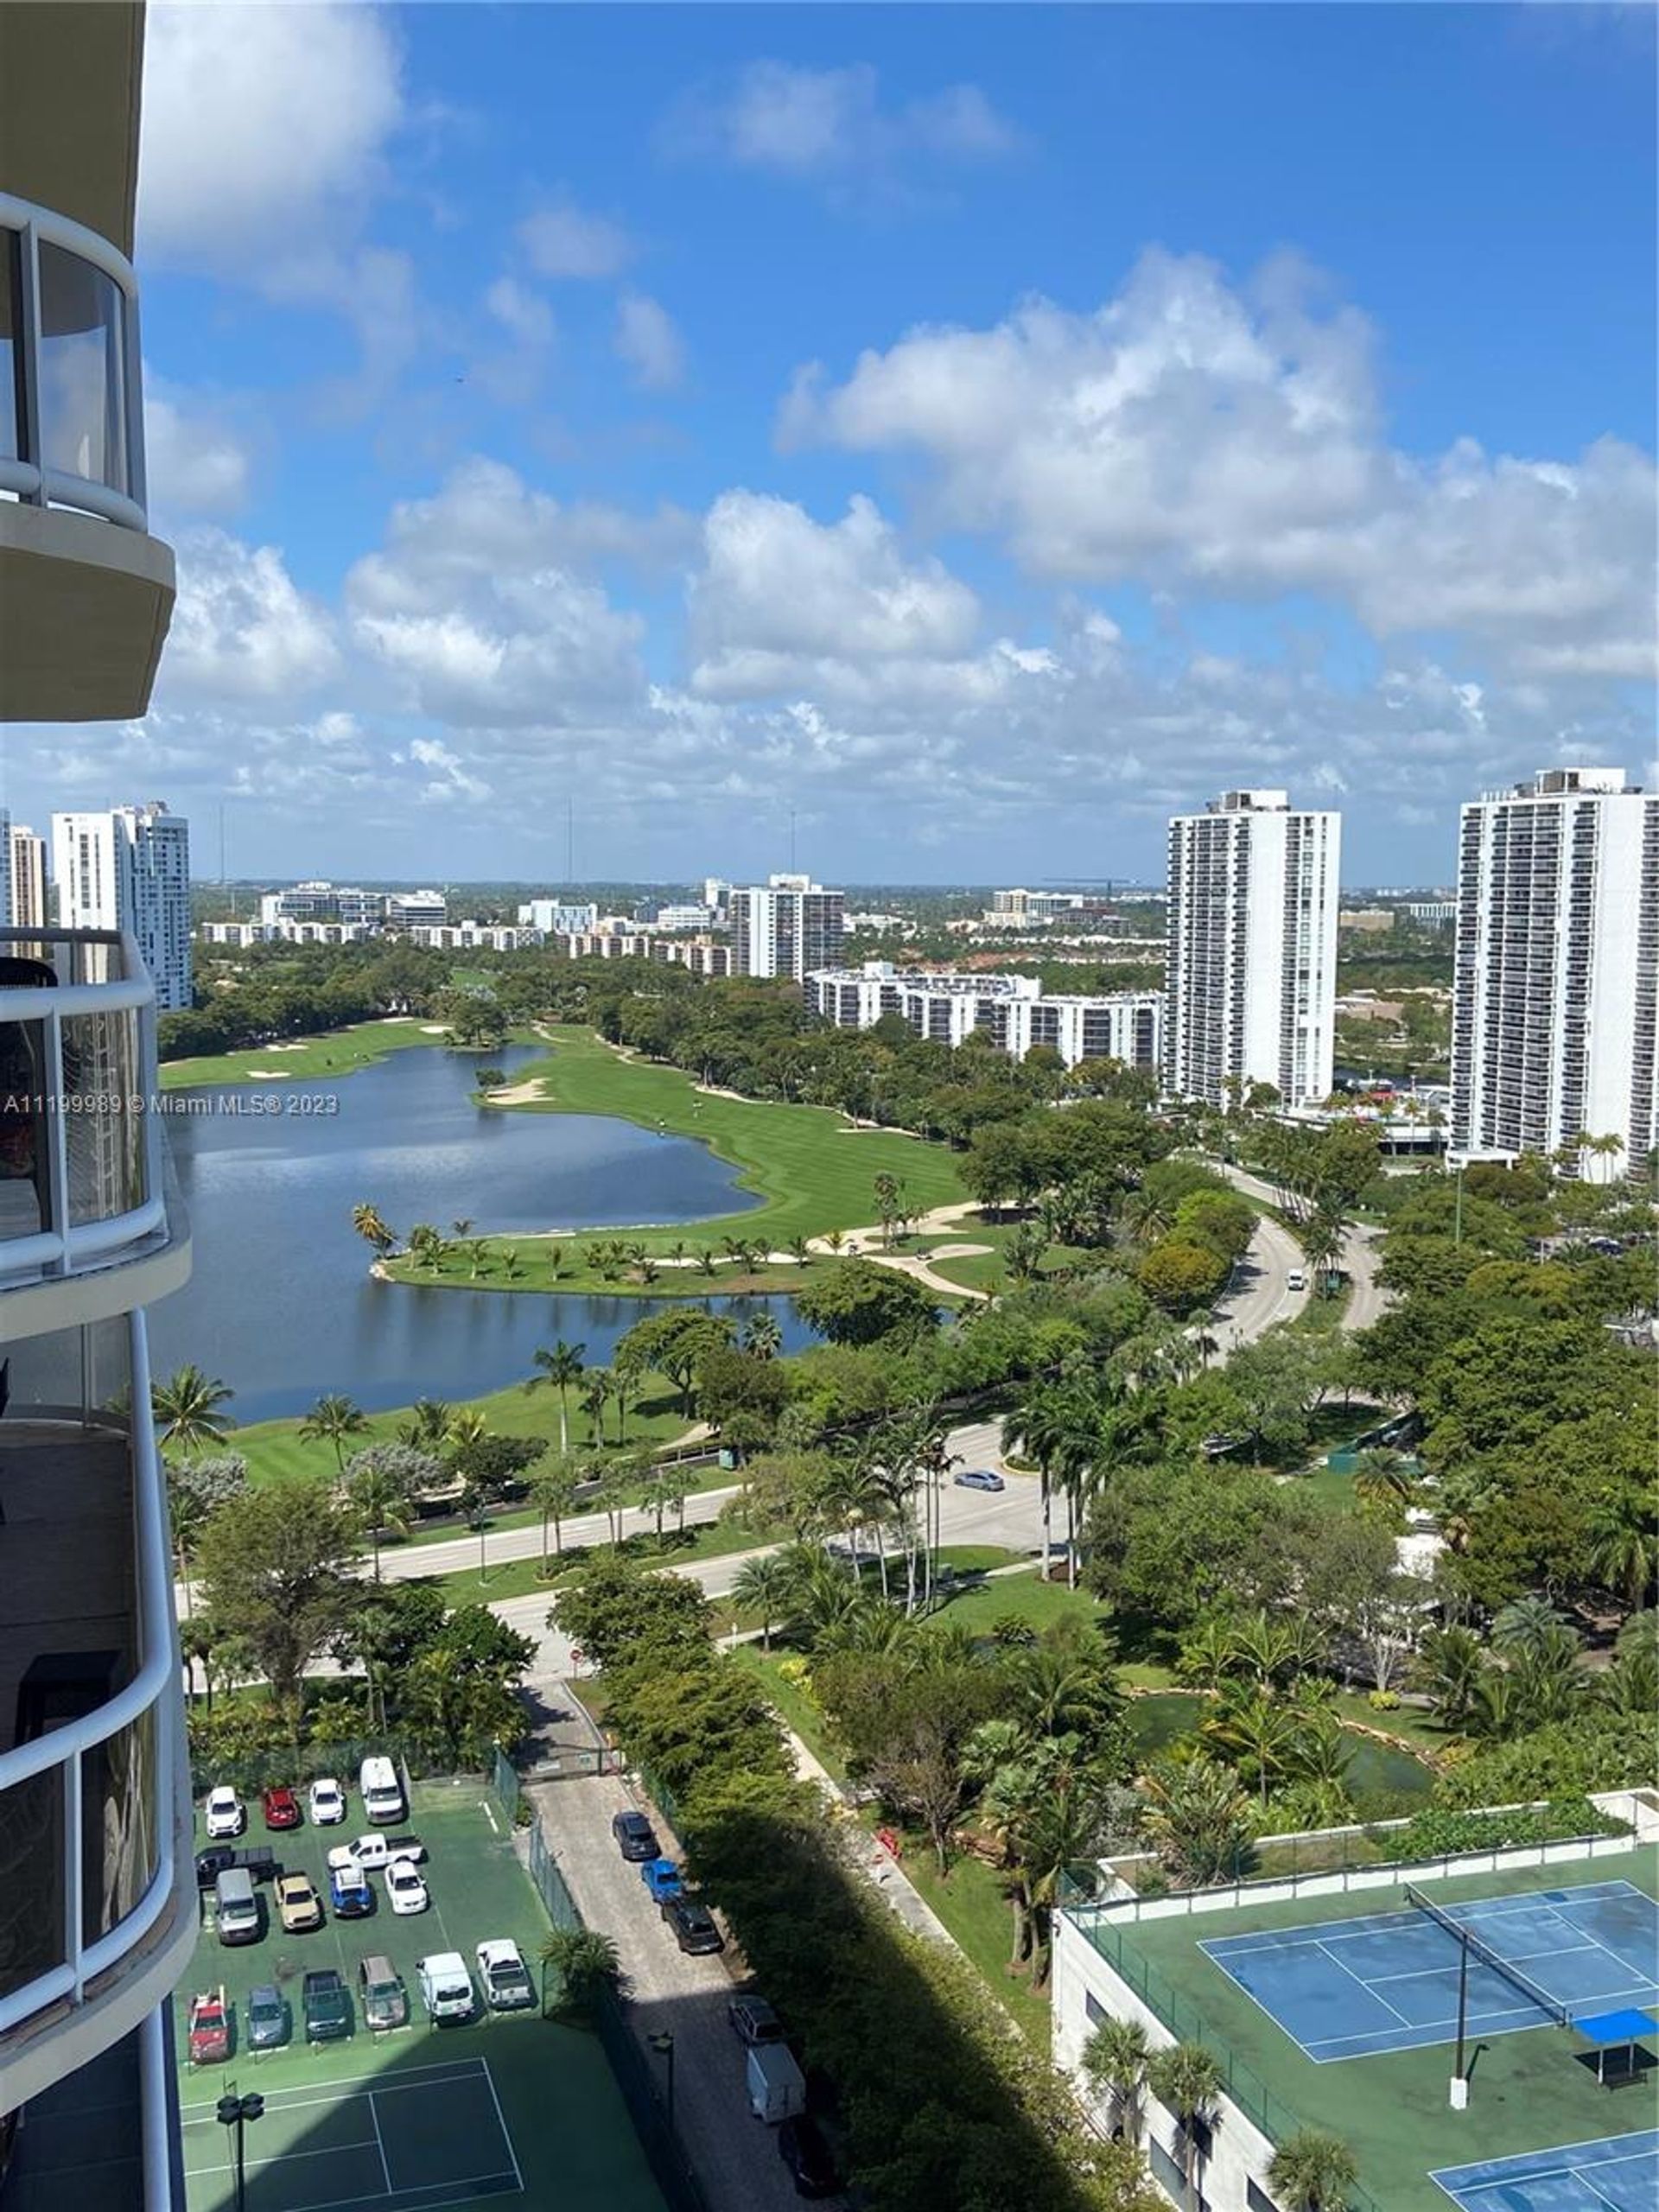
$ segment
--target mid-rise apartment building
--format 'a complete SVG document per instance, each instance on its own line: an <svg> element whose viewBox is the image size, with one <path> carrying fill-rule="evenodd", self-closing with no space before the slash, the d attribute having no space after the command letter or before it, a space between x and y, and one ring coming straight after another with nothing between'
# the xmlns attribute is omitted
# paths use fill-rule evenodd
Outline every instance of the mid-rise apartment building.
<svg viewBox="0 0 1659 2212"><path fill-rule="evenodd" d="M1622 770L1586 766L1542 771L1529 781L1464 805L1461 813L1453 1001L1452 1144L1454 1153L1515 1156L1524 1151L1561 1155L1564 1165L1599 1178L1640 1168L1653 1154L1659 1098L1656 1026L1659 1014L1659 796L1630 786Z"/></svg>
<svg viewBox="0 0 1659 2212"><path fill-rule="evenodd" d="M432 888L387 893L385 903L385 921L389 929L400 929L423 925L430 926L442 925L447 919L447 901L442 893Z"/></svg>
<svg viewBox="0 0 1659 2212"><path fill-rule="evenodd" d="M5 913L12 928L43 928L48 920L47 858L45 840L24 824L9 824L5 831Z"/></svg>
<svg viewBox="0 0 1659 2212"><path fill-rule="evenodd" d="M163 1012L188 1008L192 1003L188 824L159 800L101 811L55 814L52 817L53 873L57 892L59 925L67 929L123 931L134 938Z"/></svg>
<svg viewBox="0 0 1659 2212"><path fill-rule="evenodd" d="M1236 1086L1270 1085L1287 1108L1321 1102L1332 1089L1340 819L1334 811L1294 810L1284 790L1229 791L1200 813L1172 820L1168 844L1165 1082L1173 1094L1224 1106Z"/></svg>
<svg viewBox="0 0 1659 2212"><path fill-rule="evenodd" d="M594 929L598 919L598 907L594 902L572 902L547 898L535 899L519 905L517 910L518 923L545 935L582 933Z"/></svg>
<svg viewBox="0 0 1659 2212"><path fill-rule="evenodd" d="M733 887L728 906L734 974L804 981L814 970L838 966L845 934L845 894L815 884L804 874L773 874L764 887Z"/></svg>
<svg viewBox="0 0 1659 2212"><path fill-rule="evenodd" d="M1039 980L1029 976L899 970L889 963L872 962L858 971L817 970L805 979L807 1001L815 1012L837 1027L866 1029L892 1013L919 1036L955 1047L978 1033L1013 1057L1022 1058L1035 1045L1053 1048L1068 1067L1092 1059L1117 1061L1133 1067L1157 1068L1161 1065L1164 1001L1157 991L1100 995L1046 995Z"/></svg>
<svg viewBox="0 0 1659 2212"><path fill-rule="evenodd" d="M108 864L95 913L72 885L58 925L41 912L0 936L0 1339L5 1351L3 1547L0 1586L0 2196L41 2208L95 2204L181 2212L184 2202L168 2004L197 1939L191 1811L166 1497L151 1421L145 1306L186 1279L189 1249L157 1116L130 1109L156 1092L156 993L144 947L119 910L120 874L113 846L100 846ZM0 351L0 721L87 722L144 713L174 600L173 555L148 529L132 230L142 78L143 9L120 0L90 8L46 1L0 10L0 295L13 310ZM188 995L188 873L180 848L162 836L139 873L159 890L177 859ZM163 968L171 958L165 931L150 939Z"/></svg>
<svg viewBox="0 0 1659 2212"><path fill-rule="evenodd" d="M286 922L329 922L351 926L376 926L385 918L386 894L321 880L309 880L262 895L259 904L259 920L272 925Z"/></svg>

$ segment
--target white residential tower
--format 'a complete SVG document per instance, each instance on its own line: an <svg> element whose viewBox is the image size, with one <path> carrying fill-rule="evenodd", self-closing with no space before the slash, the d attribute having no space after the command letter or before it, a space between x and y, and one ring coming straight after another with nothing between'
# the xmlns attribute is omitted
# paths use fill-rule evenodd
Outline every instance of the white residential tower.
<svg viewBox="0 0 1659 2212"><path fill-rule="evenodd" d="M132 936L155 987L161 1011L187 1009L192 1001L188 823L170 813L162 801L99 812L56 814L52 817L53 871L59 901L58 921L64 929L119 931Z"/></svg>

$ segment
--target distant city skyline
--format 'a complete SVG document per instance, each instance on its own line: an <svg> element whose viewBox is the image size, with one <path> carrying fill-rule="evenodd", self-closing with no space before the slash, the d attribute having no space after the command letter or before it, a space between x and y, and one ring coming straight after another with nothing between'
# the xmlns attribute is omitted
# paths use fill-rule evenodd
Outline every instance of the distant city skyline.
<svg viewBox="0 0 1659 2212"><path fill-rule="evenodd" d="M406 880L693 881L709 866L753 882L786 867L851 883L1160 878L1166 823L1230 785L1287 785L1299 805L1341 809L1350 884L1452 882L1462 804L1546 766L1611 760L1654 782L1655 21L1651 10L1566 7L659 10L601 10L319 4L155 10L149 24L136 239L143 280L150 509L178 554L180 596L150 713L137 724L9 729L0 803L25 823L161 788L195 826L199 869L216 868L221 804L231 874L357 875L367 849Z"/></svg>

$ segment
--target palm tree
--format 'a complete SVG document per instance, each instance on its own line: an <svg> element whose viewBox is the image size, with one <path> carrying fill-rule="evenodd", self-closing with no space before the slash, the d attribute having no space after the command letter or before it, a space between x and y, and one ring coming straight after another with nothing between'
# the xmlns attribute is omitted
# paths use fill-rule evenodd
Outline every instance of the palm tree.
<svg viewBox="0 0 1659 2212"><path fill-rule="evenodd" d="M790 1239L786 1248L797 1265L804 1268L810 1264L811 1255L809 1239L801 1236L797 1236Z"/></svg>
<svg viewBox="0 0 1659 2212"><path fill-rule="evenodd" d="M1504 1658L1520 1660L1539 1652L1552 1631L1563 1626L1561 1617L1544 1597L1529 1592L1503 1605L1493 1619L1491 1633L1491 1647Z"/></svg>
<svg viewBox="0 0 1659 2212"><path fill-rule="evenodd" d="M795 1565L784 1552L758 1554L745 1562L732 1587L732 1599L741 1611L760 1618L763 1651L770 1654L770 1640L774 1624L787 1616L797 1592L799 1577Z"/></svg>
<svg viewBox="0 0 1659 2212"><path fill-rule="evenodd" d="M613 1393L613 1376L609 1368L597 1367L586 1370L581 1395L581 1403L592 1425L592 1442L597 1446L603 1444L603 1415Z"/></svg>
<svg viewBox="0 0 1659 2212"><path fill-rule="evenodd" d="M1249 1805L1231 1767L1202 1752L1185 1758L1168 1757L1154 1761L1142 1779L1145 1833L1167 1869L1196 1886L1237 1877L1248 1851L1253 1827Z"/></svg>
<svg viewBox="0 0 1659 2212"><path fill-rule="evenodd" d="M1222 2069L1214 2055L1200 2044L1185 2043L1156 2053L1148 2063L1147 2082L1153 2093L1179 2120L1180 2130L1178 2145L1189 2209L1197 2204L1196 2177L1198 2164L1198 2124L1209 2124L1223 2087Z"/></svg>
<svg viewBox="0 0 1659 2212"><path fill-rule="evenodd" d="M1404 1453L1383 1448L1370 1448L1358 1454L1353 1475L1354 1495L1362 1505L1391 1513L1412 1503L1419 1488L1416 1472Z"/></svg>
<svg viewBox="0 0 1659 2212"><path fill-rule="evenodd" d="M192 1363L181 1367L165 1381L151 1385L152 1412L162 1446L171 1445L188 1453L219 1440L235 1422L219 1409L235 1395L230 1388L217 1379L208 1378L200 1368Z"/></svg>
<svg viewBox="0 0 1659 2212"><path fill-rule="evenodd" d="M1094 2029L1082 2051L1082 2067L1086 2078L1096 2091L1104 2091L1112 2097L1115 2125L1131 2145L1139 2144L1141 2102L1145 2088L1150 2048L1146 2029L1139 2020L1108 2018Z"/></svg>
<svg viewBox="0 0 1659 2212"><path fill-rule="evenodd" d="M559 1977L564 2003L577 2011L591 2011L607 1989L614 1989L621 1977L620 1958L614 1941L600 1931L579 1927L551 1929L543 1939L537 1954L543 1968L551 1967ZM543 1978L543 2008L545 2012L545 1981Z"/></svg>
<svg viewBox="0 0 1659 2212"><path fill-rule="evenodd" d="M450 1225L452 1236L458 1241L464 1241L469 1236L474 1225L473 1218L462 1217L453 1219Z"/></svg>
<svg viewBox="0 0 1659 2212"><path fill-rule="evenodd" d="M762 1361L770 1360L782 1350L783 1329L775 1316L768 1312L751 1316L744 1325L741 1335L741 1348L749 1356Z"/></svg>
<svg viewBox="0 0 1659 2212"><path fill-rule="evenodd" d="M1349 2212L1351 2192L1357 2179L1357 2163L1351 2150L1339 2138L1320 2130L1303 2127L1288 2135L1274 2152L1268 2171L1268 2185L1289 2212Z"/></svg>
<svg viewBox="0 0 1659 2212"><path fill-rule="evenodd" d="M1433 1701L1442 1721L1450 1729L1460 1728L1469 1715L1478 1685L1487 1669L1480 1640L1466 1628L1454 1627L1431 1631L1423 1640L1415 1670L1419 1682Z"/></svg>
<svg viewBox="0 0 1659 2212"><path fill-rule="evenodd" d="M695 1256L696 1264L705 1277L713 1278L716 1271L717 1255L712 1248L705 1246L699 1248Z"/></svg>
<svg viewBox="0 0 1659 2212"><path fill-rule="evenodd" d="M364 1201L353 1207L352 1218L353 1230L368 1243L379 1258L384 1258L396 1245L396 1235L373 1205Z"/></svg>
<svg viewBox="0 0 1659 2212"><path fill-rule="evenodd" d="M410 1524L411 1498L405 1477L383 1463L373 1452L357 1454L346 1479L348 1495L371 1538L373 1578L378 1584L381 1579L380 1541L383 1529L406 1535Z"/></svg>
<svg viewBox="0 0 1659 2212"><path fill-rule="evenodd" d="M1264 1808L1274 1784L1288 1776L1294 1765L1297 1738L1296 1724L1286 1707L1255 1688L1248 1691L1233 1685L1200 1724L1199 1735L1205 1743L1216 1745L1229 1757L1246 1780L1254 1778Z"/></svg>
<svg viewBox="0 0 1659 2212"><path fill-rule="evenodd" d="M332 1443L336 1455L337 1472L344 1472L343 1445L346 1438L363 1433L367 1427L366 1416L353 1400L341 1394L330 1394L319 1398L300 1427L299 1434L302 1440L327 1440Z"/></svg>
<svg viewBox="0 0 1659 2212"><path fill-rule="evenodd" d="M1587 1530L1592 1569L1623 1603L1634 1611L1643 1606L1659 1576L1659 1529L1656 1528L1651 1494L1632 1484L1591 1502Z"/></svg>
<svg viewBox="0 0 1659 2212"><path fill-rule="evenodd" d="M524 1388L531 1392L546 1383L558 1393L560 1410L560 1452L569 1451L569 1394L571 1388L580 1382L585 1371L585 1344L571 1344L560 1338L550 1349L538 1348L532 1354L533 1363L539 1371L527 1379Z"/></svg>
<svg viewBox="0 0 1659 2212"><path fill-rule="evenodd" d="M548 1527L552 1524L556 1550L563 1553L562 1520L575 1503L577 1491L585 1476L582 1461L564 1452L540 1465L530 1477L528 1490L529 1503L540 1513L542 1524L542 1568L544 1577L549 1570Z"/></svg>
<svg viewBox="0 0 1659 2212"><path fill-rule="evenodd" d="M1053 1475L1067 1427L1066 1410L1057 1386L1041 1379L1029 1384L1014 1412L1004 1419L1002 1429L1003 1452L1020 1452L1036 1462L1039 1470L1043 1531L1042 1579L1047 1580L1051 1554Z"/></svg>
<svg viewBox="0 0 1659 2212"><path fill-rule="evenodd" d="M429 1398L416 1399L411 1409L411 1418L400 1427L400 1440L419 1448L432 1450L442 1446L448 1440L454 1411L448 1402Z"/></svg>

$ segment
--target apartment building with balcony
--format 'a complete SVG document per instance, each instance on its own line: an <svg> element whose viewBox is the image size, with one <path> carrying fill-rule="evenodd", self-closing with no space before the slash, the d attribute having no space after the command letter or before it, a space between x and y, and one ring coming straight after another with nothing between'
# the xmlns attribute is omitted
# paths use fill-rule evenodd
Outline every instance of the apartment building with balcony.
<svg viewBox="0 0 1659 2212"><path fill-rule="evenodd" d="M0 944L0 2206L131 2205L137 2212L178 2212L183 2196L168 2005L197 1933L189 1790L164 1486L150 1421L145 1307L185 1280L188 1241L156 1114L157 992L135 937L118 928L68 929L32 912ZM173 556L148 529L133 228L143 24L142 5L41 3L0 9L0 292L10 313L0 357L0 720L84 723L144 712L175 598Z"/></svg>
<svg viewBox="0 0 1659 2212"><path fill-rule="evenodd" d="M1322 1102L1332 1090L1340 819L1335 811L1294 810L1285 791L1254 790L1226 792L1204 812L1172 820L1168 841L1165 1084L1173 1095L1224 1106L1235 1086L1271 1085L1289 1109Z"/></svg>
<svg viewBox="0 0 1659 2212"><path fill-rule="evenodd" d="M1111 1059L1129 1066L1158 1068L1162 1058L1164 1000L1156 990L1097 995L1046 994L1034 976L901 970L888 963L871 962L858 970L818 970L805 977L805 996L811 1009L837 1027L868 1029L887 1014L895 1014L918 1036L955 1047L977 1033L1016 1058L1039 1045L1056 1051L1068 1068L1090 1059Z"/></svg>
<svg viewBox="0 0 1659 2212"><path fill-rule="evenodd" d="M1452 1019L1451 1149L1453 1157L1558 1154L1565 1168L1601 1179L1641 1169L1655 1153L1659 1096L1659 796L1630 785L1622 769L1589 766L1547 770L1507 791L1490 793L1461 809Z"/></svg>
<svg viewBox="0 0 1659 2212"><path fill-rule="evenodd" d="M6 851L6 900L0 911L0 924L24 929L41 929L48 920L46 842L26 825L11 823L1 814L0 823L3 823Z"/></svg>
<svg viewBox="0 0 1659 2212"><path fill-rule="evenodd" d="M805 874L773 874L765 886L733 887L728 906L733 974L802 982L814 970L838 966L845 934L844 893L817 885Z"/></svg>
<svg viewBox="0 0 1659 2212"><path fill-rule="evenodd" d="M189 1008L193 1000L188 824L160 801L99 811L54 814L52 818L53 871L57 893L57 920L63 928L123 931L135 938L164 1012Z"/></svg>

